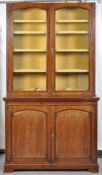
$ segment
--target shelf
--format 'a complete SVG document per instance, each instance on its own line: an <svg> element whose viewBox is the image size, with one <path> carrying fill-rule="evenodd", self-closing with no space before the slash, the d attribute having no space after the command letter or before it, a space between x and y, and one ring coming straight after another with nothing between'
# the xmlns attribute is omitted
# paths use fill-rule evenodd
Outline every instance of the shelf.
<svg viewBox="0 0 102 175"><path fill-rule="evenodd" d="M88 70L80 69L59 69L61 70L57 70L56 73L88 73L89 71Z"/></svg>
<svg viewBox="0 0 102 175"><path fill-rule="evenodd" d="M46 52L46 50L34 49L14 49L13 53L14 52ZM58 49L60 50L56 50L56 52L88 52L88 50L86 49L69 49L71 50L63 49Z"/></svg>
<svg viewBox="0 0 102 175"><path fill-rule="evenodd" d="M16 69L12 72L17 73L46 73L46 70L36 69Z"/></svg>
<svg viewBox="0 0 102 175"><path fill-rule="evenodd" d="M12 22L17 23L46 23L46 21L42 20L15 20Z"/></svg>
<svg viewBox="0 0 102 175"><path fill-rule="evenodd" d="M35 35L38 34L36 35L41 34L46 34L46 32L40 31L33 31L35 32L31 31L14 31L14 34L19 34L17 35L22 34L20 35L24 34L22 35L29 34L33 34Z"/></svg>
<svg viewBox="0 0 102 175"><path fill-rule="evenodd" d="M34 49L14 49L13 53L14 52L19 52L17 53L22 52L46 52L46 50Z"/></svg>
<svg viewBox="0 0 102 175"><path fill-rule="evenodd" d="M55 51L58 52L88 52L88 50L86 49L69 49L71 50L67 49L59 49Z"/></svg>
<svg viewBox="0 0 102 175"><path fill-rule="evenodd" d="M90 21L86 20L57 20L56 23L88 23Z"/></svg>
<svg viewBox="0 0 102 175"><path fill-rule="evenodd" d="M78 35L83 34L88 34L90 32L86 31L57 31L56 34L80 34Z"/></svg>
<svg viewBox="0 0 102 175"><path fill-rule="evenodd" d="M69 87L64 89L58 90L56 91L87 91L89 89L84 88L86 89L77 88L71 87Z"/></svg>
<svg viewBox="0 0 102 175"><path fill-rule="evenodd" d="M21 91L45 91L39 88L35 87L33 88L22 89Z"/></svg>

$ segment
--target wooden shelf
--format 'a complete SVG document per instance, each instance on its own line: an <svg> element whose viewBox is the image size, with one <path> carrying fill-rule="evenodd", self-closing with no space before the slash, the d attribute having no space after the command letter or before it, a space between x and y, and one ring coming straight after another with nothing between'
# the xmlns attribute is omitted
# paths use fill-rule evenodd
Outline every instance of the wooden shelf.
<svg viewBox="0 0 102 175"><path fill-rule="evenodd" d="M86 20L57 20L56 23L88 23L90 21Z"/></svg>
<svg viewBox="0 0 102 175"><path fill-rule="evenodd" d="M84 88L86 89L77 88L71 87L69 87L64 89L58 90L56 91L87 91L89 89Z"/></svg>
<svg viewBox="0 0 102 175"><path fill-rule="evenodd" d="M34 49L14 49L13 52L46 52L46 50ZM88 52L88 50L86 49L69 49L71 50L67 49L58 49L60 50L56 50L56 52Z"/></svg>
<svg viewBox="0 0 102 175"><path fill-rule="evenodd" d="M46 50L34 49L14 49L13 53L14 52L46 52Z"/></svg>
<svg viewBox="0 0 102 175"><path fill-rule="evenodd" d="M22 89L22 91L45 91L41 89L36 87L32 87L34 88L30 88Z"/></svg>
<svg viewBox="0 0 102 175"><path fill-rule="evenodd" d="M46 70L36 69L16 69L12 72L17 73L46 73Z"/></svg>
<svg viewBox="0 0 102 175"><path fill-rule="evenodd" d="M69 49L71 50L67 49L59 49L55 51L58 52L88 52L88 50L86 49Z"/></svg>
<svg viewBox="0 0 102 175"><path fill-rule="evenodd" d="M17 23L46 23L46 21L42 20L15 20L12 22Z"/></svg>
<svg viewBox="0 0 102 175"><path fill-rule="evenodd" d="M83 34L88 34L90 32L86 31L57 31L56 34L80 34L78 35Z"/></svg>
<svg viewBox="0 0 102 175"><path fill-rule="evenodd" d="M62 69L55 71L58 73L88 73L89 71L88 70L80 69Z"/></svg>
<svg viewBox="0 0 102 175"><path fill-rule="evenodd" d="M46 32L40 31L14 31L14 34L18 35L16 34L20 35L21 34L22 35L29 34L33 35L32 34L36 35L41 34L46 34Z"/></svg>

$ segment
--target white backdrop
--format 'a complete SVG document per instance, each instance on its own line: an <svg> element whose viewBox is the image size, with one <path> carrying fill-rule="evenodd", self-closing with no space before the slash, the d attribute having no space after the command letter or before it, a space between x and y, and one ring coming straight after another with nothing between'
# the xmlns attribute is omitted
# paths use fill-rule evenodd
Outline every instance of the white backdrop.
<svg viewBox="0 0 102 175"><path fill-rule="evenodd" d="M5 138L5 116L4 107L4 103L2 99L5 96L6 92L6 5L4 4L0 4L0 149L6 148L5 147L5 140L4 142Z"/></svg>
<svg viewBox="0 0 102 175"><path fill-rule="evenodd" d="M6 5L5 3L1 3L0 6L0 149L4 149L5 147L5 112L3 98L6 94ZM102 3L98 3L96 5L96 94L101 98L99 102L98 113L98 149L101 150L102 150L102 113L102 76ZM4 0L1 0L0 2L4 2ZM10 0L13 1L15 0ZM89 1L91 0L86 0ZM22 0L18 0L20 1ZM96 1L98 2L98 0Z"/></svg>
<svg viewBox="0 0 102 175"><path fill-rule="evenodd" d="M100 98L99 104L98 107L98 149L101 150L102 150L102 3L97 4L99 3L97 3L96 8L96 93Z"/></svg>

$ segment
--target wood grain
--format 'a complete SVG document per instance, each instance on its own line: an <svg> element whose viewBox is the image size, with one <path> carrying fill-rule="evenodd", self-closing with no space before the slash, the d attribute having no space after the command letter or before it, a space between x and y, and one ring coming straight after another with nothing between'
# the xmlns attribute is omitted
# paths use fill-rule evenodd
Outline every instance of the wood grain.
<svg viewBox="0 0 102 175"><path fill-rule="evenodd" d="M94 39L95 29L95 3L29 3L23 2L21 3L11 3L7 5L7 96L4 98L5 102L5 117L6 139L6 155L4 169L5 172L11 172L15 170L40 170L44 169L53 170L81 170L88 170L92 172L98 172L97 153L97 102L99 98L95 96L95 43ZM13 86L13 71L14 61L13 63L14 55L12 54L21 54L13 52L14 48L13 47L13 11L15 10L26 9L28 8L45 10L46 14L47 33L47 50L46 57L47 57L45 66L47 71L46 75L47 79L46 87L46 91L42 92L43 91L25 91L14 91ZM83 54L87 55L86 58L89 59L89 65L88 69L89 73L89 87L87 91L55 91L55 75L56 77L55 69L56 65L55 56L55 47L56 43L55 38L55 12L58 10L64 8L73 9L77 8L83 10L83 9L87 11L89 15L88 19L86 19L85 24L80 30L77 28L79 31L83 29L84 26L90 30L88 34L89 38L88 45L89 46L86 53L82 53ZM77 24L81 25L81 21L77 19ZM72 55L72 49L68 54ZM63 21L62 25L65 24L66 21ZM81 55L81 51L76 54ZM35 53L31 52L30 55ZM73 24L76 21L72 21ZM74 27L71 24L70 27ZM23 23L24 26L24 20Z"/></svg>

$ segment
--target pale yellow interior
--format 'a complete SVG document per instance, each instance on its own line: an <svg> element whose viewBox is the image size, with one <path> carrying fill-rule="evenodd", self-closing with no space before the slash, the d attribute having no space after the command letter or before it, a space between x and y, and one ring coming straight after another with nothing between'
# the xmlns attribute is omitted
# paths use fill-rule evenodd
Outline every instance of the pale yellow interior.
<svg viewBox="0 0 102 175"><path fill-rule="evenodd" d="M69 74L63 73L59 74L61 73L57 74L56 72L56 90L59 91L81 91L79 90L83 91L87 91L88 87L88 76L86 74L70 73Z"/></svg>
<svg viewBox="0 0 102 175"><path fill-rule="evenodd" d="M46 54L44 53L15 53L14 56L14 60L13 64L14 66L14 70L17 69L38 69L47 71L46 70Z"/></svg>
<svg viewBox="0 0 102 175"><path fill-rule="evenodd" d="M38 31L45 32L45 35L47 31L46 28L46 23L45 22L41 22L40 24L40 22L36 23L37 22L33 23L34 22L29 23L25 23L21 22L23 23L15 23L14 27L14 31Z"/></svg>
<svg viewBox="0 0 102 175"><path fill-rule="evenodd" d="M17 91L45 91L46 89L46 77L44 73L26 73L28 74L24 73L18 74L20 73L16 74L14 74L13 85L14 90Z"/></svg>
<svg viewBox="0 0 102 175"><path fill-rule="evenodd" d="M14 34L13 41L13 48L14 52L13 67L14 74L13 79L13 87L14 91L46 91L47 85L46 75L47 61L46 59L47 55L46 50L47 52L47 32L46 15L46 11L41 9L33 8L29 8L25 9L15 10L13 14L13 36Z"/></svg>
<svg viewBox="0 0 102 175"><path fill-rule="evenodd" d="M56 10L55 15L55 52L56 50L55 58L55 91L87 91L89 88L89 29L89 15L87 10L79 8L65 8ZM14 52L13 61L13 91L47 91L47 79L46 75L47 67L47 24L46 15L47 17L46 11L41 9L35 8L29 8L25 9L15 10L13 13L13 54Z"/></svg>
<svg viewBox="0 0 102 175"><path fill-rule="evenodd" d="M56 55L55 60L56 58L55 70L56 74L55 81L55 90L58 91L88 91L89 87L89 44L88 46L89 40L89 26L88 11L84 9L78 8L64 8L62 9L56 10L55 16L56 18L55 24L56 40L55 51L56 49Z"/></svg>
<svg viewBox="0 0 102 175"><path fill-rule="evenodd" d="M45 10L40 9L36 8L23 8L25 9L21 9L15 10L13 14L14 20L42 20L46 21L46 14Z"/></svg>
<svg viewBox="0 0 102 175"><path fill-rule="evenodd" d="M88 19L88 15L89 17L88 12L88 11L84 9L80 8L77 8L71 7L69 8L64 8L57 10L56 11L56 21L59 20L84 20Z"/></svg>
<svg viewBox="0 0 102 175"><path fill-rule="evenodd" d="M76 52L72 53L69 53L65 52L67 53L57 53L56 56L56 70L67 69L76 69L89 70L88 63L89 65L88 54L89 53L74 53Z"/></svg>
<svg viewBox="0 0 102 175"><path fill-rule="evenodd" d="M64 23L65 22L62 23L58 22L60 23L55 23L57 24L56 27L56 32L61 31L88 31L88 22L86 23L82 22L84 23L80 23L76 22L77 23L73 22L74 23L68 22L70 23L66 22Z"/></svg>
<svg viewBox="0 0 102 175"><path fill-rule="evenodd" d="M69 50L72 49L70 50L75 49L88 49L88 36L84 35L71 34L67 35L61 34L62 35L57 35L56 38L56 50L65 49Z"/></svg>
<svg viewBox="0 0 102 175"><path fill-rule="evenodd" d="M32 35L28 34L29 35L16 35L14 38L14 49L29 49L30 50L31 49L36 50L36 49L40 51L41 50L46 51L46 35L38 35L40 34L36 35Z"/></svg>

